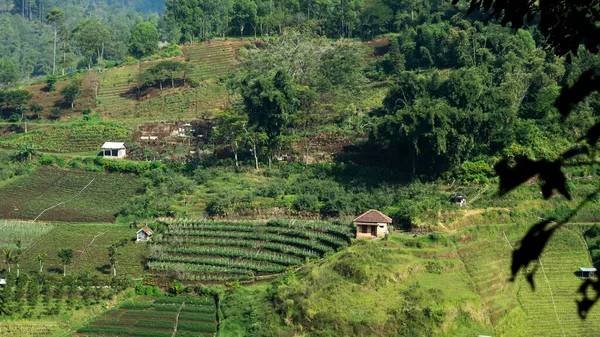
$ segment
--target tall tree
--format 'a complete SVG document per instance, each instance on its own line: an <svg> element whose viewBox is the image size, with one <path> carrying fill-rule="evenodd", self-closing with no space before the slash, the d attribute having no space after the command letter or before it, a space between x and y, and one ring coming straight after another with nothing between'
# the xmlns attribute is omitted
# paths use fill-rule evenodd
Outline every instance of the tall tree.
<svg viewBox="0 0 600 337"><path fill-rule="evenodd" d="M136 25L133 30L131 34L129 48L130 51L133 56L139 58L150 55L156 51L158 47L159 38L159 34L157 28L152 23L148 22L143 22Z"/></svg>
<svg viewBox="0 0 600 337"><path fill-rule="evenodd" d="M235 0L233 8L233 20L240 30L240 36L243 37L245 28L248 25L256 26L257 12L257 7L255 2L251 0ZM256 39L256 28L254 31Z"/></svg>
<svg viewBox="0 0 600 337"><path fill-rule="evenodd" d="M244 105L245 112L247 113L249 124L254 125L258 131L266 134L268 141L268 150L269 166L277 148L281 143L281 137L287 129L289 123L297 108L297 96L293 81L284 70L279 70L274 73L268 73L261 76L247 78L241 83L240 90Z"/></svg>
<svg viewBox="0 0 600 337"><path fill-rule="evenodd" d="M53 63L52 74L54 75L56 71L56 56L57 46L58 32L64 24L65 18L65 14L61 9L57 8L53 8L46 17L47 21L52 25L54 33L53 44Z"/></svg>
<svg viewBox="0 0 600 337"><path fill-rule="evenodd" d="M240 144L246 139L246 136L244 128L248 121L246 116L236 106L227 110L217 118L216 127L212 135L218 141L230 148L234 155L235 165L237 167L239 166L238 159L238 153L240 148Z"/></svg>
<svg viewBox="0 0 600 337"><path fill-rule="evenodd" d="M82 84L80 80L78 79L74 79L71 83L64 87L60 92L63 96L64 102L71 105L72 110L74 107L74 103L77 98L81 94L82 90Z"/></svg>
<svg viewBox="0 0 600 337"><path fill-rule="evenodd" d="M0 60L0 88L8 87L15 84L19 81L20 75L17 65L14 61L5 58Z"/></svg>
<svg viewBox="0 0 600 337"><path fill-rule="evenodd" d="M66 266L71 264L72 263L73 251L72 249L64 248L60 248L58 252L58 256L61 261L63 265L63 276L66 276Z"/></svg>
<svg viewBox="0 0 600 337"><path fill-rule="evenodd" d="M90 69L94 58L98 61L102 60L104 55L104 49L106 44L110 38L110 33L97 18L90 18L82 21L77 25L73 31L73 38L82 54L85 55L88 60L88 69Z"/></svg>

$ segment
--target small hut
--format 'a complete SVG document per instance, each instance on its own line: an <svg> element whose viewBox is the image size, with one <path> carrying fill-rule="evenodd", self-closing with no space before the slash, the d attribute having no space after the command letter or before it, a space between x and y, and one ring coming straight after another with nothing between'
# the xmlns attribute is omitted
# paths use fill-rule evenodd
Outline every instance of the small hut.
<svg viewBox="0 0 600 337"><path fill-rule="evenodd" d="M587 279L591 278L595 278L595 277L597 270L596 268L588 268L583 267L579 268L579 277Z"/></svg>
<svg viewBox="0 0 600 337"><path fill-rule="evenodd" d="M149 240L150 236L154 233L148 226L144 226L139 230L137 232L137 240L135 241L142 242L146 242Z"/></svg>
<svg viewBox="0 0 600 337"><path fill-rule="evenodd" d="M388 225L392 223L392 219L384 214L377 210L370 210L355 218L353 222L356 226L356 238L378 238L383 237L389 233Z"/></svg>
<svg viewBox="0 0 600 337"><path fill-rule="evenodd" d="M6 279L0 279L0 286L5 286L7 284Z"/></svg>
<svg viewBox="0 0 600 337"><path fill-rule="evenodd" d="M451 197L451 201L456 204L457 204L461 207L466 206L467 199L465 195L460 193L458 194L453 194Z"/></svg>
<svg viewBox="0 0 600 337"><path fill-rule="evenodd" d="M126 150L125 146L123 142L105 142L102 146L101 148L102 152L102 156L106 158L119 159L126 157Z"/></svg>

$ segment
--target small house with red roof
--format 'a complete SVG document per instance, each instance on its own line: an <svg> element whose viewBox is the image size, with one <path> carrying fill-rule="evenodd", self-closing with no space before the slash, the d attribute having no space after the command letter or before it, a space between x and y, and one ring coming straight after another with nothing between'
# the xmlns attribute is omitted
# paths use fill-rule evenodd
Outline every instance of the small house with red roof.
<svg viewBox="0 0 600 337"><path fill-rule="evenodd" d="M392 222L392 218L389 217L377 210L370 210L355 218L353 222L356 226L356 238L379 238L383 237L389 233L388 227Z"/></svg>

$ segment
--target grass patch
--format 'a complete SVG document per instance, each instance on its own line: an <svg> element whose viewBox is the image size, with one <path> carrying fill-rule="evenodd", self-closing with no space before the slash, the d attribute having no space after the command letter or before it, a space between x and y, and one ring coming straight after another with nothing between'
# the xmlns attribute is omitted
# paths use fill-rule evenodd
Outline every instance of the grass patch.
<svg viewBox="0 0 600 337"><path fill-rule="evenodd" d="M36 223L24 221L8 220L2 220L0 223L0 249L8 249L6 248L16 249L16 242L21 240L23 250L27 248L40 237L54 229L56 227L52 224L40 223Z"/></svg>

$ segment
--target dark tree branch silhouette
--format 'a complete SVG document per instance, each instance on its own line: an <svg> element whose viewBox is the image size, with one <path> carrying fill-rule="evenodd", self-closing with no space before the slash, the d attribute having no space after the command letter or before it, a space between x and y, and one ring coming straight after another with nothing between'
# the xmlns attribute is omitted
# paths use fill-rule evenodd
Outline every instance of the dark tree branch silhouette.
<svg viewBox="0 0 600 337"><path fill-rule="evenodd" d="M546 42L547 47L552 49L557 56L564 56L570 63L572 55L577 55L581 45L590 53L597 54L600 43L600 26L597 21L600 17L600 0L584 0L580 1L560 0L470 0L469 14L478 10L488 14L487 19L499 20L502 25L510 25L515 31L527 24L537 25ZM578 140L578 145L560 155L556 161L541 160L537 161L524 157L503 160L495 165L495 170L500 179L499 194L503 195L536 176L542 181L541 191L545 199L550 198L555 190L571 201L571 196L566 186L567 179L561 168L577 166L590 166L600 164L596 159L596 146L600 138L600 122L588 129L586 135ZM600 193L600 187L590 194L567 216L562 219L546 219L532 226L513 253L511 271L513 282L520 270L524 269L527 280L535 290L534 277L537 267L530 272L527 268L532 261L539 259L551 237L558 229L567 223L590 201L596 198ZM600 91L600 69L593 68L585 70L572 86L564 86L554 104L561 116L563 122L568 118L575 105L581 102L595 91ZM600 300L600 281L588 279L577 289L584 299L577 300L579 316L584 320L594 304ZM595 296L589 297L589 289L595 290ZM453 4L457 4L460 0L453 0ZM586 161L579 158L586 155Z"/></svg>

